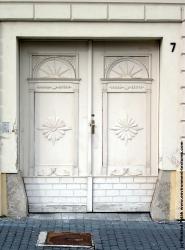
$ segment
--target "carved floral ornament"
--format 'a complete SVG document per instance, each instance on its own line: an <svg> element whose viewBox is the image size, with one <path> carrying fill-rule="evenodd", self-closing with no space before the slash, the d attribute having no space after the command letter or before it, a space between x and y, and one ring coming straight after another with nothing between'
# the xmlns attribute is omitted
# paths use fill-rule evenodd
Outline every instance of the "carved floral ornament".
<svg viewBox="0 0 185 250"><path fill-rule="evenodd" d="M64 121L60 118L56 116L52 116L54 117L48 117L47 119L42 125L41 129L40 129L45 138L46 138L50 141L51 141L54 146L56 142L63 138L66 133L66 131L71 130L71 128L67 127Z"/></svg>
<svg viewBox="0 0 185 250"><path fill-rule="evenodd" d="M131 57L108 57L106 58L105 59L105 77L108 78L130 79L139 78L149 78L149 74L147 66L141 62ZM147 59L143 57L145 60Z"/></svg>
<svg viewBox="0 0 185 250"><path fill-rule="evenodd" d="M70 176L71 173L70 170L64 168L48 167L50 168L43 167L45 168L41 168L37 169L37 175L40 176Z"/></svg>
<svg viewBox="0 0 185 250"><path fill-rule="evenodd" d="M111 170L110 174L113 176L139 176L143 175L143 167L139 167L138 165L138 167L132 166L130 169L130 167L114 168Z"/></svg>
<svg viewBox="0 0 185 250"><path fill-rule="evenodd" d="M121 119L115 124L113 128L111 128L115 133L116 136L120 139L124 141L125 143L126 144L133 139L137 135L139 131L143 129L138 126L133 118L129 118L127 114L126 116Z"/></svg>
<svg viewBox="0 0 185 250"><path fill-rule="evenodd" d="M51 78L55 79L66 78L76 78L75 61L75 57L73 56L65 56L33 56L33 77L36 78Z"/></svg>

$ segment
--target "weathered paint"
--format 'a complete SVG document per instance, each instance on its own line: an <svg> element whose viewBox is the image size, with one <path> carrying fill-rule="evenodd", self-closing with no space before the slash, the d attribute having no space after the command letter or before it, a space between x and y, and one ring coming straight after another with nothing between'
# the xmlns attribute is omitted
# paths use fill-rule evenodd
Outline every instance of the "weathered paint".
<svg viewBox="0 0 185 250"><path fill-rule="evenodd" d="M165 220L169 220L170 206L170 185L171 183L170 176L171 178L170 171L164 170L160 170L159 173L158 179L154 193L151 206L151 216L153 220L158 220L156 221Z"/></svg>
<svg viewBox="0 0 185 250"><path fill-rule="evenodd" d="M16 174L7 174L7 194L8 200L7 205L8 215L12 217L26 217L27 215L27 198L25 192L23 180L20 174L20 173Z"/></svg>

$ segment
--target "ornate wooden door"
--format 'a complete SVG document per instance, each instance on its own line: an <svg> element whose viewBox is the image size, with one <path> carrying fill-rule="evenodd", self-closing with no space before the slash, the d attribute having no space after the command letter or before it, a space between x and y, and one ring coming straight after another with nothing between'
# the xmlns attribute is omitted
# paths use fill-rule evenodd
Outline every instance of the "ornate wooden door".
<svg viewBox="0 0 185 250"><path fill-rule="evenodd" d="M75 41L73 42L22 42L21 47L20 70L20 165L24 178L29 204L29 211L34 212L66 212L105 211L113 212L120 211L149 211L150 204L158 172L158 160L157 156L158 146L157 138L158 120L157 100L158 94L158 51L157 44L152 42L144 43L134 42L130 43L116 42L83 42Z"/></svg>

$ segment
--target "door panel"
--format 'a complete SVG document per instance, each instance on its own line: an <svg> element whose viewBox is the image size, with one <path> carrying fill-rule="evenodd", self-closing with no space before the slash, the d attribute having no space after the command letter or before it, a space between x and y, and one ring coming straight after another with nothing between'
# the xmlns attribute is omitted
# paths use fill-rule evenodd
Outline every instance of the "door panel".
<svg viewBox="0 0 185 250"><path fill-rule="evenodd" d="M123 175L127 173L129 175L146 175L146 133L143 132L146 131L146 99L143 95L145 93L113 93L109 92L107 99L107 115L108 121L103 121L108 123L107 128L108 126L107 144L108 158L107 162L108 168L108 175Z"/></svg>
<svg viewBox="0 0 185 250"><path fill-rule="evenodd" d="M94 45L94 51L93 62L94 70L93 75L94 79L93 92L93 112L95 115L96 125L96 134L94 135L93 156L93 171L94 175L93 198L93 211L149 211L158 171L157 139L158 117L157 99L158 97L158 44L154 42L149 42L145 43L141 42L96 42Z"/></svg>
<svg viewBox="0 0 185 250"><path fill-rule="evenodd" d="M64 175L73 175L73 167L76 167L75 157L75 153L77 150L75 143L75 127L76 123L74 119L75 116L74 95L73 93L45 93L35 93L35 158L35 165L36 175L41 176L50 176L54 174L57 176Z"/></svg>
<svg viewBox="0 0 185 250"><path fill-rule="evenodd" d="M87 49L88 47L86 42L55 42L47 43L36 42L30 43L25 41L21 45L21 81L20 94L21 98L20 109L21 114L20 127L21 153L20 162L24 177L28 198L30 212L58 212L67 211L74 212L87 211L87 190L88 192L87 177L88 170L87 163L87 157L88 153L87 144L87 136L89 128L89 124L87 110L87 74L88 66Z"/></svg>

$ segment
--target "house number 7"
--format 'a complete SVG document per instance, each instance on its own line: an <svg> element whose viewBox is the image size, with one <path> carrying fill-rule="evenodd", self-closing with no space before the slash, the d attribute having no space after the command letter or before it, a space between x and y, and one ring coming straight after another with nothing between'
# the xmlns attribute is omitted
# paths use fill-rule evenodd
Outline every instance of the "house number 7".
<svg viewBox="0 0 185 250"><path fill-rule="evenodd" d="M173 47L172 48L171 52L174 52L175 50L176 44L177 43L173 42L169 44Z"/></svg>

